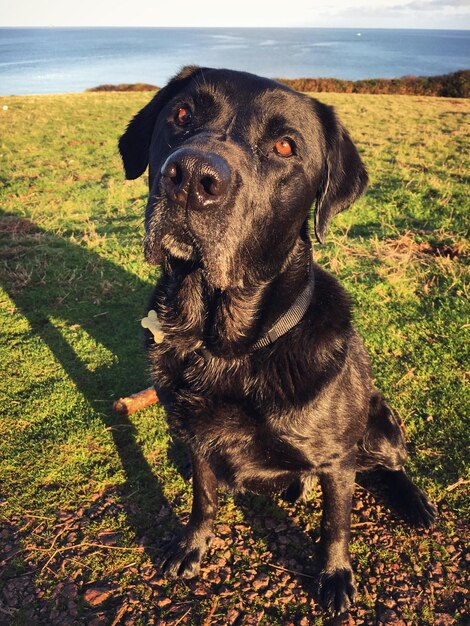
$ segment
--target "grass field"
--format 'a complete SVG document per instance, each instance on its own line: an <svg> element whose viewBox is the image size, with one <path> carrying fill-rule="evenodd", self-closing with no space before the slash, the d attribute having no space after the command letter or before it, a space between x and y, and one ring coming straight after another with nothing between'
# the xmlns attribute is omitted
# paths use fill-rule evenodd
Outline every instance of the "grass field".
<svg viewBox="0 0 470 626"><path fill-rule="evenodd" d="M217 521L219 534L198 581L166 582L158 574L158 559L165 544L188 515L191 489L184 477L185 455L169 440L162 411L157 405L128 418L117 418L111 411L112 400L149 385L139 325L157 270L144 264L141 246L146 180L124 182L115 142L130 118L149 98L149 94L89 94L0 98L0 143L2 198L0 225L1 342L0 509L0 624L89 624L93 626L124 624L327 624L309 593L315 574L314 548L319 536L320 502L318 491L307 505L291 506L259 497L223 498ZM353 519L352 553L360 594L347 624L468 624L468 600L463 570L468 508L469 394L464 382L468 361L468 288L466 227L468 223L468 100L389 96L322 94L321 100L334 105L357 143L370 174L370 190L351 210L336 219L325 247L314 247L318 261L338 276L354 297L356 324L371 354L376 381L406 424L412 455L408 470L439 506L439 523L433 532L411 530L361 487L357 487Z"/></svg>

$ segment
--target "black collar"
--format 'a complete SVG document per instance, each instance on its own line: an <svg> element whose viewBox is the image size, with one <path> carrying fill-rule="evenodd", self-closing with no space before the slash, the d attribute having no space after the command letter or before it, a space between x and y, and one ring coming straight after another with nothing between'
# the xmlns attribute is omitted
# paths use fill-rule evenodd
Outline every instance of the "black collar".
<svg viewBox="0 0 470 626"><path fill-rule="evenodd" d="M315 280L313 266L309 262L309 273L308 282L306 286L286 312L280 316L270 329L259 339L253 344L250 353L266 347L272 344L279 338L288 332L300 322L305 314L311 302L314 290L314 286ZM204 357L208 358L213 355L205 345L198 350Z"/></svg>
<svg viewBox="0 0 470 626"><path fill-rule="evenodd" d="M255 343L252 348L252 351L269 346L282 336L288 332L301 321L309 306L313 295L315 281L313 267L310 263L309 270L309 275L308 282L306 286L286 312L280 316L271 328L259 339Z"/></svg>

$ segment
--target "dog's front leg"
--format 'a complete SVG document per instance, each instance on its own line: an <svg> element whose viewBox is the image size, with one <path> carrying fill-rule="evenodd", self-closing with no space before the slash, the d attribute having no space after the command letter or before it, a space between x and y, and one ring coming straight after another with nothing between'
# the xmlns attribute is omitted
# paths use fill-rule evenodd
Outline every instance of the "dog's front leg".
<svg viewBox="0 0 470 626"><path fill-rule="evenodd" d="M201 559L209 546L213 536L212 529L217 507L217 480L209 466L203 458L193 452L191 453L193 476L193 498L192 509L189 521L181 536L172 543L164 558L162 568L165 574L172 577L192 578L199 573Z"/></svg>
<svg viewBox="0 0 470 626"><path fill-rule="evenodd" d="M320 577L319 590L319 599L322 607L336 614L340 614L348 609L355 596L355 586L348 548L350 532L350 522L351 506L355 477L355 468L349 465L343 465L330 472L322 474L320 478L323 496L323 510L321 528L321 544L323 559L323 565Z"/></svg>

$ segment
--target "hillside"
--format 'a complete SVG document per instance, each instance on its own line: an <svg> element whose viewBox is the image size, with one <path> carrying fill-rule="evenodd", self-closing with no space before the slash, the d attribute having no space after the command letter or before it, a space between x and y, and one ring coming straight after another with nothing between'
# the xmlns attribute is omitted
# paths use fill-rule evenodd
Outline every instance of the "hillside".
<svg viewBox="0 0 470 626"><path fill-rule="evenodd" d="M223 497L217 521L218 535L198 581L166 582L158 574L158 560L165 544L188 515L191 489L185 477L186 456L170 442L161 408L156 405L128 418L117 418L111 411L112 400L148 386L139 325L157 270L144 264L141 247L146 180L124 182L116 144L128 121L149 98L150 93L85 93L73 95L0 98L2 210L0 221L1 414L0 429L0 624L108 624L270 624L326 624L309 592L315 580L314 548L319 536L320 499L318 490L309 503L292 506L258 497ZM468 99L373 95L321 94L320 99L334 105L356 142L370 173L370 190L350 211L337 217L325 247L315 246L315 258L342 281L354 298L356 324L370 353L377 383L404 420L412 452L409 472L439 506L439 521L434 531L413 531L371 496L368 485L356 487L351 550L360 594L348 624L463 625L470 609L464 572L468 506L469 395L464 383L468 362L468 187Z"/></svg>

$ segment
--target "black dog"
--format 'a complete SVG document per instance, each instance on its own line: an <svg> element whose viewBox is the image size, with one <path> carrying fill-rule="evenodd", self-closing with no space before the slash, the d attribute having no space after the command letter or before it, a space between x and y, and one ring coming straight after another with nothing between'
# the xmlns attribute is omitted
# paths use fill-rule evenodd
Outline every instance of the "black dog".
<svg viewBox="0 0 470 626"><path fill-rule="evenodd" d="M337 613L347 609L356 592L348 549L351 500L357 471L379 467L401 508L414 523L430 526L435 510L402 470L407 455L402 429L372 381L368 358L362 343L351 325L350 300L336 280L312 261L307 222L311 206L315 205L315 231L322 242L332 216L350 206L366 188L367 174L356 149L332 108L268 79L234 71L186 67L133 118L119 144L127 178L138 178L149 164L149 196L145 220L145 260L163 266L163 275L152 296L151 307L157 311L165 337L158 345L148 332L147 345L153 379L173 432L187 443L192 457L194 498L189 524L169 552L163 566L168 575L188 578L196 575L210 540L217 506L217 483L236 491L271 492L282 489L291 500L304 495L314 476L319 476L324 497L321 529L323 560L319 591L321 605Z"/></svg>

